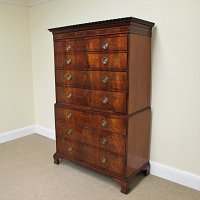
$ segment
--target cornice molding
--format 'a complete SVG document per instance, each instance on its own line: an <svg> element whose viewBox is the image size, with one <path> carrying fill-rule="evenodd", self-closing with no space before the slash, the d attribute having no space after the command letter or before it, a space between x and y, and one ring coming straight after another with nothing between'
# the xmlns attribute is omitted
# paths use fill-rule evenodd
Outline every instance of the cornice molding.
<svg viewBox="0 0 200 200"><path fill-rule="evenodd" d="M42 4L47 3L51 1L56 1L54 0L26 0L28 1L24 0L0 0L0 3L4 4L17 6L21 7L25 7L29 8L37 6Z"/></svg>

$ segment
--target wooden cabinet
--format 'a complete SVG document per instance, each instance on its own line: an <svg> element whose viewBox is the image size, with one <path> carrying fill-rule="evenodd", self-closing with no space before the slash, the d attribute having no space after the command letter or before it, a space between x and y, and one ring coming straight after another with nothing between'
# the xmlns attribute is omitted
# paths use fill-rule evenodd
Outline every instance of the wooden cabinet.
<svg viewBox="0 0 200 200"><path fill-rule="evenodd" d="M130 184L136 175L141 172L148 175L150 167L149 162L150 122L151 117L150 102L151 62L151 33L154 23L149 22L135 18L134 17L125 18L82 24L49 29L53 33L54 45L55 67L56 98L55 111L56 141L56 152L54 155L54 163L59 164L60 159L67 159L108 175L121 184L121 192L128 193L130 189Z"/></svg>

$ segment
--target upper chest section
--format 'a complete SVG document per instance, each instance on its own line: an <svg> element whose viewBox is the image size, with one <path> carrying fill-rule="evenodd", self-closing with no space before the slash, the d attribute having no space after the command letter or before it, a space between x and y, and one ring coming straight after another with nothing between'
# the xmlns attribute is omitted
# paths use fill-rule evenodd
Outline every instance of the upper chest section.
<svg viewBox="0 0 200 200"><path fill-rule="evenodd" d="M144 20L143 20L131 17L126 17L128 18L122 18L111 20L102 21L89 23L74 25L62 27L57 28L49 29L53 34L54 41L64 40L72 38L81 39L86 37L102 36L107 35L109 38L109 35L124 34L128 34L132 33L144 35L149 36L151 36L151 32L152 28L155 24Z"/></svg>

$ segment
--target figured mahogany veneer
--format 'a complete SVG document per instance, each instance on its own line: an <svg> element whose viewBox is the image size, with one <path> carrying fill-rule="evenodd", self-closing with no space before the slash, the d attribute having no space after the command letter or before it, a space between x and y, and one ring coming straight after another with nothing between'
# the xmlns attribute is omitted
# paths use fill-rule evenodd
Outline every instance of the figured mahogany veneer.
<svg viewBox="0 0 200 200"><path fill-rule="evenodd" d="M56 142L58 149L58 153L63 155L67 157L72 157L70 158L75 159L81 162L82 161L104 169L115 173L119 175L123 175L124 173L124 163L125 159L124 157L116 156L116 155L104 150L87 145L85 145L79 142L61 138L56 138ZM106 158L106 163L102 162L104 158L105 160Z"/></svg>
<svg viewBox="0 0 200 200"><path fill-rule="evenodd" d="M86 88L91 89L106 90L111 91L115 90L122 91L127 91L128 89L128 84L127 79L128 77L126 72L122 72L98 71L85 71L65 70L57 70L55 71L56 85L61 86L61 85L66 86L78 88ZM109 81L105 82L107 79L106 79L108 76L108 80Z"/></svg>
<svg viewBox="0 0 200 200"><path fill-rule="evenodd" d="M54 45L55 71L56 97L55 112L56 140L56 152L54 155L54 163L59 164L61 158L67 159L108 175L121 184L121 192L126 193L130 192L130 184L138 173L143 172L148 176L150 168L149 161L150 125L151 118L150 97L151 73L151 33L154 23L149 22L139 19L131 17L69 26L51 29L48 29L53 33Z"/></svg>
<svg viewBox="0 0 200 200"><path fill-rule="evenodd" d="M56 92L56 97L57 103L62 103L71 104L90 107L99 109L123 113L126 113L126 93L122 92L113 92L94 90L83 89L64 87L58 87L57 85ZM108 98L108 102L104 102L104 99Z"/></svg>
<svg viewBox="0 0 200 200"><path fill-rule="evenodd" d="M126 70L127 68L127 53L111 53L107 54L103 53L80 53L76 54L57 54L55 57L55 67L59 69L59 68L63 69L80 70ZM107 64L103 64L103 59L105 58L109 59Z"/></svg>
<svg viewBox="0 0 200 200"><path fill-rule="evenodd" d="M81 109L75 110L76 109L71 109L65 106L61 106L56 104L55 109L55 119L69 124L76 125L84 127L89 127L98 129L104 131L111 132L119 134L126 135L127 127L126 120L125 116L121 116L105 113L99 113L89 110L85 109ZM106 125L102 126L103 124L101 123L105 122L106 120ZM70 117L68 117L69 115L70 113Z"/></svg>
<svg viewBox="0 0 200 200"><path fill-rule="evenodd" d="M56 54L61 53L66 53L70 54L84 52L88 52L99 51L106 52L107 50L112 51L127 51L128 48L127 47L128 42L127 41L127 35L114 35L114 36L94 37L85 38L79 39L68 39L61 41L56 41L54 44L54 50ZM103 46L104 43L108 43L109 44L105 50Z"/></svg>
<svg viewBox="0 0 200 200"><path fill-rule="evenodd" d="M127 53L123 53L119 52L121 53L109 53L105 54L99 53L88 53L87 56L88 65L91 70L100 70L98 69L105 70L122 70L127 69ZM103 61L101 61L105 58L109 59L107 64L103 64Z"/></svg>
<svg viewBox="0 0 200 200"><path fill-rule="evenodd" d="M117 154L121 155L125 155L125 143L126 137L122 135L117 134L98 130L99 129L90 128L82 126L78 126L65 123L64 123L60 121L56 121L56 129L57 137L63 138L67 138L72 140L76 140L90 145L105 149Z"/></svg>
<svg viewBox="0 0 200 200"><path fill-rule="evenodd" d="M109 36L111 37L106 36L102 37L95 37L87 39L86 47L86 51L104 51L104 52L108 50L111 51L126 51L127 49L128 44L127 37L126 35L121 35L123 36L117 35L113 35L115 36ZM109 44L108 45L108 46L105 50L104 47L105 43Z"/></svg>

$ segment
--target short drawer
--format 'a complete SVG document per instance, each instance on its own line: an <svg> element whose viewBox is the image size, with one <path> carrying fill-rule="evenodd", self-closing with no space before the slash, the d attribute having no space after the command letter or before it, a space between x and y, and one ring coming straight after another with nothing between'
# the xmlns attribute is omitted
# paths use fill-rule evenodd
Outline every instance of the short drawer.
<svg viewBox="0 0 200 200"><path fill-rule="evenodd" d="M115 35L117 36L110 36L112 37L104 36L92 38L87 39L86 46L86 50L89 51L102 51L106 52L109 51L113 51L117 50L126 51L127 49L127 36L121 36Z"/></svg>
<svg viewBox="0 0 200 200"><path fill-rule="evenodd" d="M127 123L125 116L123 115L118 116L118 115L105 114L95 113L90 111L84 110L77 110L69 108L65 106L61 106L56 104L55 109L55 117L56 121L61 121L68 124L84 127L89 127L107 132L111 132L126 135L126 130L127 126L126 121Z"/></svg>
<svg viewBox="0 0 200 200"><path fill-rule="evenodd" d="M84 53L80 53L78 54L69 54L71 55L65 54L55 54L55 68L71 69L76 70L83 70L88 69L87 56L88 55Z"/></svg>
<svg viewBox="0 0 200 200"><path fill-rule="evenodd" d="M59 53L72 53L81 52L85 52L86 48L86 40L75 39L75 40L73 39L71 40L55 41L54 44L54 51L56 54Z"/></svg>
<svg viewBox="0 0 200 200"><path fill-rule="evenodd" d="M85 106L97 109L122 113L126 113L126 93L124 92L112 92L96 90L80 89L76 88L62 87L57 86L56 89L56 97L57 103L63 103L75 105Z"/></svg>
<svg viewBox="0 0 200 200"><path fill-rule="evenodd" d="M127 72L122 72L94 71L84 71L64 70L56 70L55 74L56 80L56 84L59 85L66 85L72 87L79 87L95 89L106 90L120 90L124 91L127 90Z"/></svg>
<svg viewBox="0 0 200 200"><path fill-rule="evenodd" d="M121 157L111 153L108 151L104 150L94 147L81 143L74 141L69 140L60 138L57 138L56 142L57 146L57 152L62 155L78 161L90 164L94 166L99 167L106 170L120 175L124 175L124 171L125 159L124 157Z"/></svg>
<svg viewBox="0 0 200 200"><path fill-rule="evenodd" d="M117 134L107 132L94 129L85 127L71 125L66 123L56 121L56 135L57 137L66 138L79 141L90 145L105 149L117 154L124 155L125 155L125 143L126 141L125 136Z"/></svg>
<svg viewBox="0 0 200 200"><path fill-rule="evenodd" d="M57 152L65 156L70 157L74 159L79 159L80 151L79 145L77 144L80 144L74 141L75 142L73 142L69 140L58 138L56 138L56 146Z"/></svg>
<svg viewBox="0 0 200 200"><path fill-rule="evenodd" d="M87 57L88 61L89 68L93 70L126 70L127 68L127 53L107 53L109 54L101 53L88 53Z"/></svg>

